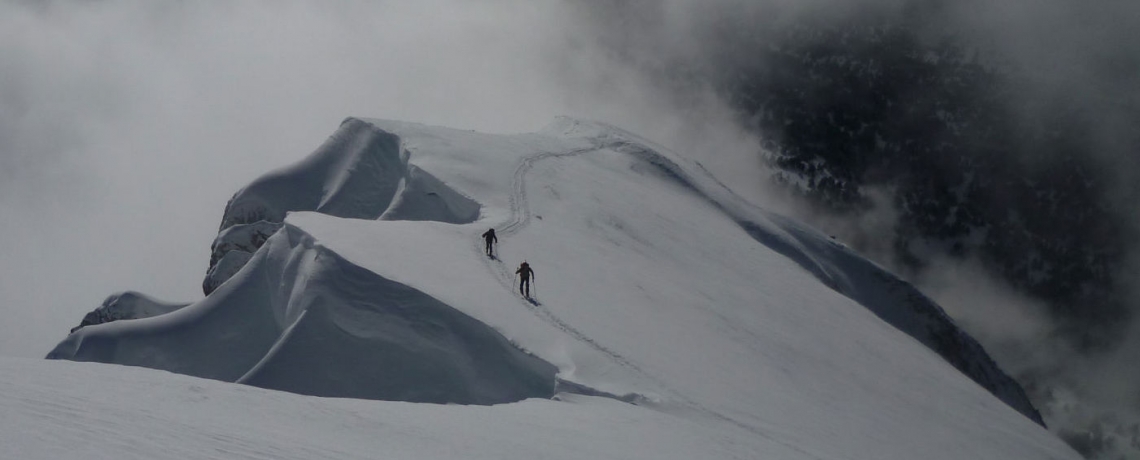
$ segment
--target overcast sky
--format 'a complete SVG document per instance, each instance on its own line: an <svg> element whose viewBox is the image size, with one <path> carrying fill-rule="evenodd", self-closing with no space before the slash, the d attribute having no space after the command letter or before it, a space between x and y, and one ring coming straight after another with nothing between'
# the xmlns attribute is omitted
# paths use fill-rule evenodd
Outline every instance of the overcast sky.
<svg viewBox="0 0 1140 460"><path fill-rule="evenodd" d="M346 116L390 118L493 132L525 132L539 129L558 114L605 120L683 150L719 153L704 159L747 192L757 181L753 141L733 130L722 107L711 96L679 108L657 93L628 64L598 48L573 19L578 16L553 1L278 2L0 1L0 261L0 355L41 357L108 294L131 289L168 301L192 301L202 296L200 285L226 201L235 191L264 172L300 159L320 144Z"/></svg>

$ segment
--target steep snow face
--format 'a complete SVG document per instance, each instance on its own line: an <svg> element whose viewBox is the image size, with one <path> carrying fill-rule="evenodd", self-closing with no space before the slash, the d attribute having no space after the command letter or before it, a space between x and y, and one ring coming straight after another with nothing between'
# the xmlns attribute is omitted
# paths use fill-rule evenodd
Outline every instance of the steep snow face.
<svg viewBox="0 0 1140 460"><path fill-rule="evenodd" d="M489 404L553 395L555 367L514 347L502 335L417 289L385 279L350 263L318 245L304 232L288 225L267 241L237 276L202 301L169 315L84 328L68 337L47 357L142 366L202 377L314 395L423 402Z"/></svg>
<svg viewBox="0 0 1140 460"><path fill-rule="evenodd" d="M930 302L908 286L816 232L753 207L733 195L698 165L633 135L604 125L561 118L541 133L500 136L390 121L349 119L330 143L356 147L376 138L400 159L390 197L367 216L339 217L318 209L287 215L283 229L266 241L245 266L203 301L166 316L86 327L62 342L51 357L133 364L308 393L426 401L436 394L481 395L478 403L551 393L556 369L559 390L607 396L658 414L720 429L726 444L751 448L709 453L712 458L1077 458L1074 452L1011 405L1032 417L1032 407L1017 400L1016 386ZM289 172L306 184L341 176L316 166L340 164L327 145ZM242 191L233 202L260 203L261 211L237 213L259 219L303 208L271 202L271 195ZM536 270L534 299L519 296L513 269L526 259ZM496 227L500 240L497 259L484 256L479 234ZM971 375L999 398L954 367L984 369ZM337 137L348 129L359 134L358 141ZM420 172L433 179L409 185ZM411 371L419 377L392 376Z"/></svg>
<svg viewBox="0 0 1140 460"><path fill-rule="evenodd" d="M645 163L633 165L633 169L650 170L664 179L690 189L708 199L710 204L729 216L754 239L798 264L826 285L860 304L899 330L913 337L940 355L964 374L1033 421L1044 426L1042 418L1019 384L1001 370L976 340L962 331L939 306L911 285L813 229L786 218L751 206L709 175L699 163L685 164L686 160L647 140L613 127L561 118L546 130L566 136L591 138L610 149L631 155Z"/></svg>
<svg viewBox="0 0 1140 460"><path fill-rule="evenodd" d="M1038 410L1033 406L1023 388L1013 379L1002 371L977 341L961 330L939 306L912 285L854 253L841 244L826 239L813 230L778 216L771 216L811 257L783 245L775 245L834 289L862 305L888 323L911 336L938 354L965 375L1030 419L1044 427L1044 422ZM744 221L744 228L760 241L771 241L770 235Z"/></svg>
<svg viewBox="0 0 1140 460"><path fill-rule="evenodd" d="M267 238L280 227L286 214L293 211L315 211L330 215L349 218L400 220L434 220L458 224L472 222L478 217L479 204L454 191L425 171L409 164L399 137L358 119L350 118L344 121L336 132L312 154L301 162L264 175L236 193L226 206L219 234L213 245L210 266L203 282L203 292L208 295L240 269Z"/></svg>
<svg viewBox="0 0 1140 460"><path fill-rule="evenodd" d="M366 123L350 118L323 144L304 160L294 165L266 174L235 194L227 205L221 225L222 230L237 224L250 224L260 221L281 222L288 211L313 210L340 217L375 219L386 210L400 184L406 169L406 158L401 149L399 138L393 134L378 130Z"/></svg>

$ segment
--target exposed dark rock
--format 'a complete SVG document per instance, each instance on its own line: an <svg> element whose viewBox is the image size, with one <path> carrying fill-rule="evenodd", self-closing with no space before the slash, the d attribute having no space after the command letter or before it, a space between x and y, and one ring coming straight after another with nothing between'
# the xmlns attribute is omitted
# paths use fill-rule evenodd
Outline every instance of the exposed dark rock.
<svg viewBox="0 0 1140 460"><path fill-rule="evenodd" d="M276 222L259 221L251 224L239 224L231 226L221 231L212 244L210 265L203 283L203 291L207 296L223 282L228 279L241 268L253 253L263 245L266 240L282 227L284 223Z"/></svg>

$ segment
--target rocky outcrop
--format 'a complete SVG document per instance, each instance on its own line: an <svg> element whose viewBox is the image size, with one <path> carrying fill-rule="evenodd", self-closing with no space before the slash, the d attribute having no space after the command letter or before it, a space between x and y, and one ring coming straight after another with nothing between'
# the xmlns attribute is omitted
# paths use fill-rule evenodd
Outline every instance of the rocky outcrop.
<svg viewBox="0 0 1140 460"><path fill-rule="evenodd" d="M282 227L283 223L277 222L258 221L250 224L237 224L222 230L215 240L212 246L210 265L203 283L203 292L208 295L242 268L256 250L260 248L269 237Z"/></svg>

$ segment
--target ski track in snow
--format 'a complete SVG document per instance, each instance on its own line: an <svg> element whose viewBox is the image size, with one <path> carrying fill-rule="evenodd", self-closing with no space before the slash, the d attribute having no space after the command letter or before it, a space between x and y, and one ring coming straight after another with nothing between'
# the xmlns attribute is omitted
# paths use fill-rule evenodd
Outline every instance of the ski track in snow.
<svg viewBox="0 0 1140 460"><path fill-rule="evenodd" d="M567 323L537 301L533 302L516 292L515 276L499 257L492 259L485 255L482 239L476 238L473 248L483 261L485 265L502 287L511 291L531 311L544 321L569 335L575 339L606 355L620 365L643 375L648 376L642 369L625 357L604 346ZM551 158L569 157L595 151L598 147L590 147L563 152L542 152L524 157L513 172L511 193L509 197L510 209L510 218L498 226L503 230L498 234L505 239L528 227L533 216L526 201L525 176L533 167L536 162Z"/></svg>
<svg viewBox="0 0 1140 460"><path fill-rule="evenodd" d="M564 321L538 301L532 301L517 292L514 275L498 255L497 247L493 259L486 255L483 240L477 237L472 247L485 266L504 289L508 289L525 307L545 322L610 358L619 365L633 371L653 382L680 402L683 407L727 423L782 445L813 458L822 459L798 446L785 442L761 429L706 407L672 388L660 379L648 373L629 359L601 344ZM509 199L510 217L498 226L502 230L496 235L505 239L518 233L528 227L532 219L532 214L527 200L525 176L536 163L547 159L572 157L600 150L608 146L595 142L593 146L562 152L541 152L526 156L520 161L513 174ZM649 398L637 394L620 396L615 399L637 405L653 401Z"/></svg>

